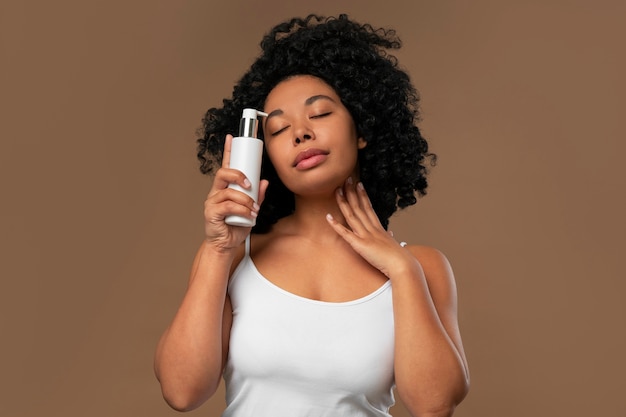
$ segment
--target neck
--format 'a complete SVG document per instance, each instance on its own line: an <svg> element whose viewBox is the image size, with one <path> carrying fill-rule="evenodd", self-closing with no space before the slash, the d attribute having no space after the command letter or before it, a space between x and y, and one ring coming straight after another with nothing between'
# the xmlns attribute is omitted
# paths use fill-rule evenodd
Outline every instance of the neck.
<svg viewBox="0 0 626 417"><path fill-rule="evenodd" d="M334 194L324 197L307 197L295 196L295 211L288 219L287 229L289 233L296 234L319 242L323 241L328 242L335 241L342 238L331 228L326 219L326 215L330 213L336 220L345 225L345 220L337 204Z"/></svg>

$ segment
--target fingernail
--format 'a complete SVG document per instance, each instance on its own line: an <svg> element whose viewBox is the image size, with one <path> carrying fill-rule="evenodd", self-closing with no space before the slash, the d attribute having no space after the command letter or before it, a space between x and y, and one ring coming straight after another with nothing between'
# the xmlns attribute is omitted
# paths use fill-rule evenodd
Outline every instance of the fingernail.
<svg viewBox="0 0 626 417"><path fill-rule="evenodd" d="M260 206L255 202L253 205L253 209L256 213L257 212L260 210Z"/></svg>
<svg viewBox="0 0 626 417"><path fill-rule="evenodd" d="M258 212L256 211L251 211L251 216L254 218L258 217Z"/></svg>
<svg viewBox="0 0 626 417"><path fill-rule="evenodd" d="M244 183L245 188L249 188L251 185L250 181L246 178L243 183Z"/></svg>
<svg viewBox="0 0 626 417"><path fill-rule="evenodd" d="M347 178L346 182L348 185L352 185L353 184L353 180L351 176Z"/></svg>
<svg viewBox="0 0 626 417"><path fill-rule="evenodd" d="M329 221L333 221L334 220L333 216L329 213L326 215L326 219Z"/></svg>
<svg viewBox="0 0 626 417"><path fill-rule="evenodd" d="M364 184L363 186L362 182L358 182L357 186L360 190L364 190Z"/></svg>
<svg viewBox="0 0 626 417"><path fill-rule="evenodd" d="M343 197L344 196L344 192L343 192L342 188L338 188L337 191L338 194Z"/></svg>

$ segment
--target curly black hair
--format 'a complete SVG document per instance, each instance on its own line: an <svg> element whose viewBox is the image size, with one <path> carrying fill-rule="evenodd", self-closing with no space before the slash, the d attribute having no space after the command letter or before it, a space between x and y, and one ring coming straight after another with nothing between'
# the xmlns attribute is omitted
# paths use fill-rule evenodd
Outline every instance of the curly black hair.
<svg viewBox="0 0 626 417"><path fill-rule="evenodd" d="M387 53L386 49L398 49L402 45L394 30L376 29L369 24L359 24L344 14L335 17L311 15L305 18L295 18L276 25L261 41L262 53L234 87L232 98L223 100L223 107L208 109L198 132L197 151L201 173L208 174L221 164L225 136L238 126L244 107L262 109L267 96L278 83L294 75L310 75L320 78L335 90L354 120L358 134L367 142L367 146L359 150L358 161L360 176L382 225L386 230L391 216L399 207L404 208L416 203L416 191L419 196L426 195L428 164L435 165L436 156L429 152L428 145L416 124L419 120L419 96L407 73L399 68L396 57ZM264 154L261 177L269 180L269 186L253 232L266 233L276 221L294 212L294 197L279 178L268 157ZM259 138L263 140L263 132L259 131Z"/></svg>

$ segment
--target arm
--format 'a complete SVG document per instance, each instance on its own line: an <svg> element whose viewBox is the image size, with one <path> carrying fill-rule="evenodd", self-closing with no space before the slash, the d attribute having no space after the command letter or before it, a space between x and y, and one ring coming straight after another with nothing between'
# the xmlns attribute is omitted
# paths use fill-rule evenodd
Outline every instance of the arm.
<svg viewBox="0 0 626 417"><path fill-rule="evenodd" d="M435 417L451 416L455 407L466 395L469 385L469 377L456 317L456 291L451 268L443 255L434 249L422 247L402 248L382 227L370 203L366 193L360 185L354 186L348 181L342 190L338 190L337 201L349 227L344 226L331 217L327 218L330 224L362 257L388 277L392 283L395 327L395 376L398 393L413 416L420 417L424 416Z"/></svg>
<svg viewBox="0 0 626 417"><path fill-rule="evenodd" d="M396 340L395 361L396 384L399 395L414 416L451 416L455 407L463 400L469 390L469 373L457 321L456 290L452 271L445 256L432 248L418 247L411 247L406 250L406 260L397 262L390 270L390 277L394 289L393 296Z"/></svg>
<svg viewBox="0 0 626 417"><path fill-rule="evenodd" d="M187 291L173 320L160 339L155 356L155 373L161 385L163 396L170 406L180 411L194 409L208 399L218 387L227 353L229 332L232 315L226 292L229 273L234 257L233 253L221 253L214 250L204 241L195 258Z"/></svg>
<svg viewBox="0 0 626 417"><path fill-rule="evenodd" d="M242 253L241 245L251 229L226 225L225 218L231 214L250 217L255 216L259 208L247 195L227 187L231 182L247 188L251 185L241 172L229 168L231 136L225 142L223 165L217 172L205 204L204 214L205 226L205 239L195 257L187 290L174 319L161 338L157 346L154 363L155 373L161 385L163 396L170 406L179 411L187 411L198 407L214 393L218 386L227 356L232 314L230 303L227 293L228 280ZM260 185L259 205L263 199L268 181L262 181Z"/></svg>

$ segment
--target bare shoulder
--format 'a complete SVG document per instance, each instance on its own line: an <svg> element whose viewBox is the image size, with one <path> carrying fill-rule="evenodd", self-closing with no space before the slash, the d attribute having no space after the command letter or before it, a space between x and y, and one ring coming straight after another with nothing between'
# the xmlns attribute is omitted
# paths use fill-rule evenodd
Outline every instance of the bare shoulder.
<svg viewBox="0 0 626 417"><path fill-rule="evenodd" d="M424 269L450 269L450 264L444 253L437 249L429 246L417 245L410 245L406 247L420 263Z"/></svg>
<svg viewBox="0 0 626 417"><path fill-rule="evenodd" d="M451 265L444 253L437 249L432 247L420 245L410 245L406 247L409 251L418 261L421 265L430 288L433 287L448 291L455 291L455 280Z"/></svg>

